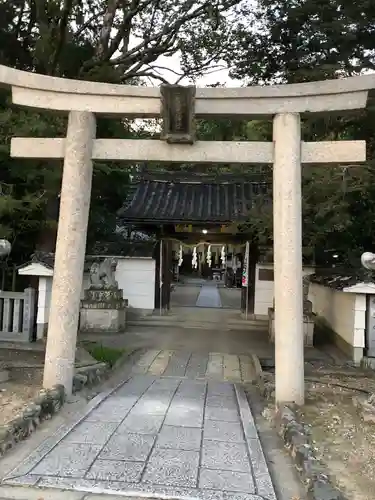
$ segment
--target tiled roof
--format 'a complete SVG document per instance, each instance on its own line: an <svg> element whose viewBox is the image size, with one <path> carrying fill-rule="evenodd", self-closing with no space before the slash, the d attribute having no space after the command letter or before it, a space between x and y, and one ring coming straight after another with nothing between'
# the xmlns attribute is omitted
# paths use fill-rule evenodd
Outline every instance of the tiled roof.
<svg viewBox="0 0 375 500"><path fill-rule="evenodd" d="M96 257L105 258L105 256L126 257L153 258L155 246L155 241L135 241L131 240L129 241L124 241L121 245L121 247L109 244L106 245L105 252L100 248L98 246L98 249L90 255L86 255L85 268L89 269L90 265L95 258ZM31 261L19 267L19 269L27 266L31 263L39 263L51 269L54 269L55 254L40 251L36 251L31 257Z"/></svg>
<svg viewBox="0 0 375 500"><path fill-rule="evenodd" d="M335 271L333 268L331 273L322 273L309 275L309 280L310 282L322 285L338 290L342 290L348 287L355 286L356 284L365 282L366 283L374 282L374 275L363 269L351 269L345 272Z"/></svg>
<svg viewBox="0 0 375 500"><path fill-rule="evenodd" d="M118 215L123 222L132 222L197 223L204 222L222 223L241 222L247 219L255 195L264 196L265 203L269 198L268 187L265 183L239 182L215 183L158 181L142 180L135 185L124 206L119 210Z"/></svg>
<svg viewBox="0 0 375 500"><path fill-rule="evenodd" d="M55 257L54 253L38 251L37 251L32 255L31 262L34 263L40 263L51 269L55 268L54 267L54 261Z"/></svg>

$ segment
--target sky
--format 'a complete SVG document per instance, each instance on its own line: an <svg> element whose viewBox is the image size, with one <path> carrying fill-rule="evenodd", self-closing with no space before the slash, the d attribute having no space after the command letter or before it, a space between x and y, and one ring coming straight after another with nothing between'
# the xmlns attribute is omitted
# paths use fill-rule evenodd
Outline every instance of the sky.
<svg viewBox="0 0 375 500"><path fill-rule="evenodd" d="M196 82L196 87L203 87L218 83L225 85L227 87L238 87L242 86L242 81L231 79L228 74L228 69L222 69L198 79ZM180 72L180 67L179 54L175 53L172 57L165 57L163 56L159 57L156 64L160 66L168 68L176 72ZM160 70L160 75L171 83L175 83L178 78L178 76L167 70ZM183 85L187 85L192 82L187 78L186 78L178 82ZM159 85L161 81L153 80L153 85Z"/></svg>

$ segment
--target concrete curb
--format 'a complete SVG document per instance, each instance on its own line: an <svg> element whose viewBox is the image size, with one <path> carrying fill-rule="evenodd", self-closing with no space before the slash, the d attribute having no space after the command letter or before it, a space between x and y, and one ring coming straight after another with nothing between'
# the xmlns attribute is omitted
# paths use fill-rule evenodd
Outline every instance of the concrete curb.
<svg viewBox="0 0 375 500"><path fill-rule="evenodd" d="M346 500L342 493L332 485L329 478L324 472L324 467L317 458L308 432L304 425L300 423L296 412L294 408L290 406L280 406L275 413L275 422L278 433L282 438L286 447L289 451L300 474L302 480L306 487L308 500Z"/></svg>

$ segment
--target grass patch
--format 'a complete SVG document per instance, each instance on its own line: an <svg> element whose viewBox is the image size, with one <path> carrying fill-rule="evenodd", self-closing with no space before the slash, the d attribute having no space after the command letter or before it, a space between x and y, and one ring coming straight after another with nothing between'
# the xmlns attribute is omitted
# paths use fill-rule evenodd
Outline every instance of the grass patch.
<svg viewBox="0 0 375 500"><path fill-rule="evenodd" d="M117 361L122 356L126 353L126 349L123 349L108 347L100 343L93 342L89 342L84 344L85 349L89 352L89 354L99 362L103 362L108 364L112 368Z"/></svg>

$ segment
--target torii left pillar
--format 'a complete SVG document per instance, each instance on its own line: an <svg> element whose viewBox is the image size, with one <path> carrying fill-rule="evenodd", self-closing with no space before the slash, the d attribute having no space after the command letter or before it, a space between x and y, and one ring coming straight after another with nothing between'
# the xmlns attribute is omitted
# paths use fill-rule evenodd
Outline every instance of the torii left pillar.
<svg viewBox="0 0 375 500"><path fill-rule="evenodd" d="M80 299L82 286L89 214L93 168L92 163L92 152L96 131L96 121L93 113L73 111L69 115L60 202L60 211L56 247L54 272L45 359L44 379L43 384L45 388L50 388L56 384L64 385L67 396L71 395L73 382Z"/></svg>

